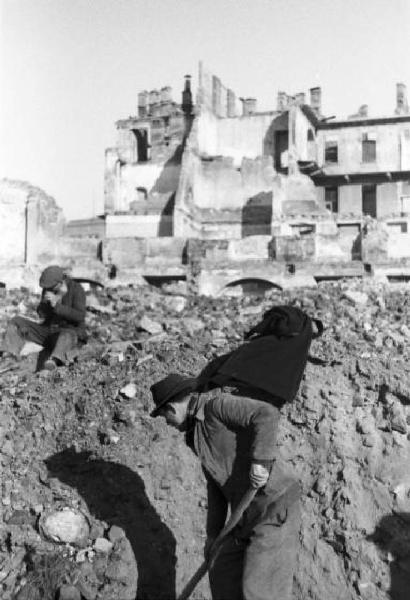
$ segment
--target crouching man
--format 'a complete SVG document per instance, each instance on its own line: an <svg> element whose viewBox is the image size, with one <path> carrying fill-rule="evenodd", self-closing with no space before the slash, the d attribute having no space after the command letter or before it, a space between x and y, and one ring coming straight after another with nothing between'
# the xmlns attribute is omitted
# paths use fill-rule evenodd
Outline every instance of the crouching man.
<svg viewBox="0 0 410 600"><path fill-rule="evenodd" d="M2 354L7 352L16 357L18 357L26 341L31 341L43 346L45 359L42 366L47 369L52 370L60 365L66 364L69 360L71 351L81 342L86 342L85 324L86 302L85 293L81 285L68 277L60 267L55 265L45 268L40 277L39 284L42 289L41 301L36 311L44 321L40 323L19 316L12 318L8 324L3 340L1 350Z"/></svg>
<svg viewBox="0 0 410 600"><path fill-rule="evenodd" d="M229 508L233 512L250 486L259 488L257 494L237 526L223 544L209 573L212 600L291 600L293 577L297 556L300 521L300 487L298 482L279 468L276 459L276 439L279 416L279 408L265 401L273 402L264 391L252 389L241 384L221 387L202 393L197 392L197 380L176 374L171 374L151 387L155 408L150 416L163 416L169 425L185 433L187 443L199 458L206 476L208 492L207 539L206 550L224 526Z"/></svg>

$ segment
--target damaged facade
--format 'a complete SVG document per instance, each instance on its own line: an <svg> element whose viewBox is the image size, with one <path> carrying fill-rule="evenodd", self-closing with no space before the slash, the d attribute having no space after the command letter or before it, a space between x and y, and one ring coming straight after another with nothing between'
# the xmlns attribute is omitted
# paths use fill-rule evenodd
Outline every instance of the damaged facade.
<svg viewBox="0 0 410 600"><path fill-rule="evenodd" d="M1 179L0 184L0 221L2 228L0 239L0 287L17 287L22 286L33 288L38 287L38 277L44 266L53 263L60 263L77 276L100 278L106 271L98 258L98 249L101 244L101 239L97 237L85 236L78 233L75 238L67 234L67 226L62 210L57 204L54 198L46 194L43 190L24 181Z"/></svg>
<svg viewBox="0 0 410 600"><path fill-rule="evenodd" d="M322 279L371 273L399 276L410 276L410 114L404 84L397 84L397 103L393 116L380 118L369 116L367 106L361 106L357 114L345 120L323 117L321 107L321 88L311 88L308 103L303 92L292 96L279 91L275 110L260 112L254 98L238 98L200 64L197 98L194 107L188 75L180 106L172 100L170 88L138 94L138 116L117 122L118 145L106 151L105 190L106 225L103 257L105 262L117 264L119 274L138 272L146 276L186 276L200 293L218 294L226 287L238 282L258 280L283 287L309 284Z"/></svg>

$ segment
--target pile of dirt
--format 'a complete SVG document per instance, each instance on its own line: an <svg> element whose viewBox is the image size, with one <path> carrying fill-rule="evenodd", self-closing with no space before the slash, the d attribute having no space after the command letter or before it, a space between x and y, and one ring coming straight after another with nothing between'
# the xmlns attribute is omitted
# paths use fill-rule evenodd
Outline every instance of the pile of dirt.
<svg viewBox="0 0 410 600"><path fill-rule="evenodd" d="M410 400L409 391L410 289L352 281L321 285L315 290L272 291L263 298L208 298L187 296L183 286L124 288L88 292L88 342L75 364L50 372L34 373L35 355L22 359L20 369L1 374L0 429L0 458L3 475L0 523L0 595L4 600L55 597L94 600L134 599L145 600L172 600L201 562L205 537L206 491L200 466L180 434L167 427L163 420L148 417L152 407L149 386L170 371L196 375L212 357L238 346L245 332L273 303L297 304L326 323L324 336L313 342L309 362L296 401L284 407L277 449L285 468L297 475L303 483L303 518L294 600L385 600L410 583ZM47 515L67 516L68 512L82 514L90 529L78 540L47 536L41 525ZM23 290L5 293L0 299L0 328L15 313L33 316L39 298ZM193 593L194 600L211 598L206 580Z"/></svg>

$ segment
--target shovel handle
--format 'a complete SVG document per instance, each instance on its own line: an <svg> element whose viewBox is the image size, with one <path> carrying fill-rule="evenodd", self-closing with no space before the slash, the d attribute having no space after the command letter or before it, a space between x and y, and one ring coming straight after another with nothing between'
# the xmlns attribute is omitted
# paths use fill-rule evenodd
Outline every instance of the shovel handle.
<svg viewBox="0 0 410 600"><path fill-rule="evenodd" d="M211 547L208 559L203 562L191 578L187 583L178 597L177 600L187 600L192 593L199 582L204 576L208 570L212 565L218 554L222 543L226 537L234 528L238 523L246 510L249 506L254 498L259 488L254 488L252 487L247 490L237 506L231 515L228 521L214 541Z"/></svg>

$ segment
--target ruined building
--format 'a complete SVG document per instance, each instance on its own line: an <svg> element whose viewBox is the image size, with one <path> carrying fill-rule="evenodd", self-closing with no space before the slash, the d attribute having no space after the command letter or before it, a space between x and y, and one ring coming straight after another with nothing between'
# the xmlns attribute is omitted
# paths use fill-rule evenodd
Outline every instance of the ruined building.
<svg viewBox="0 0 410 600"><path fill-rule="evenodd" d="M392 277L410 276L410 114L404 84L397 84L397 102L394 114L387 117L370 117L366 104L345 121L322 115L320 87L311 88L308 101L303 92L292 96L279 91L275 110L258 112L256 98L239 98L200 64L197 97L193 104L190 77L186 76L181 105L173 102L170 88L139 93L138 115L117 122L118 146L106 150L105 189L105 224L104 261L117 264L119 274L137 272L149 277L187 277L198 292L216 294L236 283L257 280L283 287L304 284L335 277L379 273Z"/></svg>

